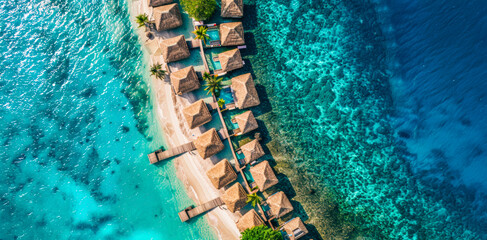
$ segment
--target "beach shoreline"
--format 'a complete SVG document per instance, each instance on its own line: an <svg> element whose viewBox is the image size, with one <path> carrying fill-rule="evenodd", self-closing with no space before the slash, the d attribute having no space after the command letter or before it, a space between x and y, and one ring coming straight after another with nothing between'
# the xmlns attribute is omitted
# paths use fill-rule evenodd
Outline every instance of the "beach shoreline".
<svg viewBox="0 0 487 240"><path fill-rule="evenodd" d="M189 129L186 125L182 116L182 109L197 100L193 94L187 93L179 97L176 96L168 79L160 80L152 76L149 85L152 91L153 103L154 111L156 111L157 119L164 136L166 145L169 148L184 144L193 140L202 133L204 128ZM205 174L207 170L213 166L212 161L202 159L199 155L189 152L178 157L172 160L176 169L176 174L185 187L186 192L191 199L198 205L209 201L222 195L223 190L218 190L214 188ZM208 222L218 239L238 239L240 235L235 223L239 216L223 208L216 208L206 214L208 218ZM144 28L140 28L135 30L139 36L140 42L149 57L144 60L148 61L149 66L155 63L164 64L163 60L161 56L156 57L149 54L156 51L156 46L144 44L147 39ZM149 17L151 10L145 0L140 0L136 1L128 1L130 11L130 15L134 18L139 14L146 13ZM174 35L170 30L156 34L155 40L160 40ZM185 67L182 64L172 63L172 69Z"/></svg>

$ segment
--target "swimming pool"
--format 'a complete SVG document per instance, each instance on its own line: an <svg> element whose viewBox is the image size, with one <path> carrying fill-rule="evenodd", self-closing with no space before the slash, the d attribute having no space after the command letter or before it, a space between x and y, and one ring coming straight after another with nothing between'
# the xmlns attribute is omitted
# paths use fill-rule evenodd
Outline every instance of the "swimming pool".
<svg viewBox="0 0 487 240"><path fill-rule="evenodd" d="M223 98L221 99L225 100L225 104L229 104L234 102L234 100L231 92L231 88L229 87L225 87L220 91L220 95L219 98Z"/></svg>
<svg viewBox="0 0 487 240"><path fill-rule="evenodd" d="M217 29L209 29L208 28L207 33L210 39L209 41L215 41L220 40L219 30Z"/></svg>

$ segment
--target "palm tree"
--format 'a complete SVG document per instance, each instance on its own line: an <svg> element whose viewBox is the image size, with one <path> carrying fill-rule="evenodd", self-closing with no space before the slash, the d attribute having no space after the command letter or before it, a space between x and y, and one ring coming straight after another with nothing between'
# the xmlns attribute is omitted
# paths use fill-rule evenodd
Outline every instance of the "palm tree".
<svg viewBox="0 0 487 240"><path fill-rule="evenodd" d="M217 102L219 107L222 108L223 108L225 104L225 100L221 98L219 98Z"/></svg>
<svg viewBox="0 0 487 240"><path fill-rule="evenodd" d="M218 78L218 75L214 75L207 79L207 83L205 84L206 88L204 89L208 92L206 93L209 94L211 93L216 95L214 96L218 97L219 93L218 95L219 92L222 88L222 78Z"/></svg>
<svg viewBox="0 0 487 240"><path fill-rule="evenodd" d="M209 72L205 72L202 77L204 81L208 81L211 77L211 74Z"/></svg>
<svg viewBox="0 0 487 240"><path fill-rule="evenodd" d="M156 65L152 65L150 70L151 74L151 76L155 76L157 78L161 80L163 80L166 74L166 71L162 69L162 68L161 64L154 64Z"/></svg>
<svg viewBox="0 0 487 240"><path fill-rule="evenodd" d="M195 35L196 36L195 39L201 39L206 46L206 40L209 39L210 39L208 34L207 33L207 27L205 26L200 26L194 31L193 32Z"/></svg>
<svg viewBox="0 0 487 240"><path fill-rule="evenodd" d="M255 193L248 194L247 197L247 201L245 202L249 203L250 202L254 208L258 203L259 205L262 199L256 194L258 193L253 192Z"/></svg>
<svg viewBox="0 0 487 240"><path fill-rule="evenodd" d="M138 25L138 27L147 26L145 25L149 23L149 19L147 15L147 14L143 13L145 14L141 14L137 16L136 17L136 22Z"/></svg>

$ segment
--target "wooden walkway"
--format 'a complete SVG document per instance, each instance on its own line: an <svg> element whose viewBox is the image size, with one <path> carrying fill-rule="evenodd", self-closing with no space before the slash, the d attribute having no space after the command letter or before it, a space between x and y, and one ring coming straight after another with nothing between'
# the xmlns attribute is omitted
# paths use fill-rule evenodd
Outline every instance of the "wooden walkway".
<svg viewBox="0 0 487 240"><path fill-rule="evenodd" d="M153 164L166 159L179 155L183 153L191 151L196 149L196 148L193 142L188 142L190 143L187 143L165 151L159 150L156 151L148 155L150 163L151 164Z"/></svg>
<svg viewBox="0 0 487 240"><path fill-rule="evenodd" d="M182 211L178 213L179 216L182 222L184 222L201 214L220 206L224 205L223 201L219 198L217 198L212 200L194 208L190 207L189 207Z"/></svg>

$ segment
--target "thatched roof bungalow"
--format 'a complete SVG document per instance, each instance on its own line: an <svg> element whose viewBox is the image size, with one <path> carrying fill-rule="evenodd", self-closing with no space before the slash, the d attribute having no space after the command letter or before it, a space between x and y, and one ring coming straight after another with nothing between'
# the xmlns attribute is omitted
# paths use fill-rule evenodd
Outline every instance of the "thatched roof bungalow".
<svg viewBox="0 0 487 240"><path fill-rule="evenodd" d="M200 156L205 159L210 157L223 150L224 146L215 128L213 128L198 136L197 138L194 142L194 144Z"/></svg>
<svg viewBox="0 0 487 240"><path fill-rule="evenodd" d="M239 18L243 17L243 0L222 0L221 3L221 15L222 17L231 18Z"/></svg>
<svg viewBox="0 0 487 240"><path fill-rule="evenodd" d="M222 69L222 71L227 72L240 68L244 66L242 58L239 49L235 49L227 51L226 51L222 53L218 54L218 56Z"/></svg>
<svg viewBox="0 0 487 240"><path fill-rule="evenodd" d="M174 4L165 5L153 8L153 12L154 18L157 31L161 31L176 28L182 25L182 20L179 8L179 5L176 3L172 3Z"/></svg>
<svg viewBox="0 0 487 240"><path fill-rule="evenodd" d="M171 83L176 93L176 94L181 95L185 93L190 92L199 88L200 88L200 83L195 70L193 66L188 66L190 67L183 68L177 71L170 74L170 77Z"/></svg>
<svg viewBox="0 0 487 240"><path fill-rule="evenodd" d="M148 0L148 6L151 7L156 7L168 4L173 2L173 0Z"/></svg>
<svg viewBox="0 0 487 240"><path fill-rule="evenodd" d="M246 230L247 229L257 226L264 225L264 222L259 215L254 209L252 209L249 211L240 218L236 224L239 231L242 232Z"/></svg>
<svg viewBox="0 0 487 240"><path fill-rule="evenodd" d="M190 55L189 49L184 37L184 35L180 35L175 37L163 40L161 43L161 49L163 58L166 63L172 62L184 59L189 57Z"/></svg>
<svg viewBox="0 0 487 240"><path fill-rule="evenodd" d="M207 175L213 185L216 189L219 189L223 187L236 180L237 179L237 175L231 165L227 159L223 159L206 172Z"/></svg>
<svg viewBox="0 0 487 240"><path fill-rule="evenodd" d="M159 40L157 39L153 39L145 42L144 45L146 45L150 55L157 57L161 55L162 53L160 46Z"/></svg>
<svg viewBox="0 0 487 240"><path fill-rule="evenodd" d="M220 33L221 45L224 46L236 46L243 45L245 44L244 35L244 29L242 23L243 22L230 22L228 23L224 23L220 24Z"/></svg>
<svg viewBox="0 0 487 240"><path fill-rule="evenodd" d="M290 240L296 240L300 238L308 233L308 231L301 218L297 217L296 217L285 223L281 230L284 230L287 234Z"/></svg>
<svg viewBox="0 0 487 240"><path fill-rule="evenodd" d="M281 217L285 215L294 210L292 205L287 197L284 193L284 192L281 191L276 193L269 197L266 201L268 205L273 216L277 218Z"/></svg>
<svg viewBox="0 0 487 240"><path fill-rule="evenodd" d="M203 100L199 100L195 102L188 106L183 109L183 114L189 127L192 129L203 125L211 121L212 117L206 104Z"/></svg>
<svg viewBox="0 0 487 240"><path fill-rule="evenodd" d="M241 147L241 151L242 151L245 157L245 161L247 164L258 159L259 158L265 155L265 153L261 145L257 139L255 139L248 143L247 143Z"/></svg>
<svg viewBox="0 0 487 240"><path fill-rule="evenodd" d="M239 127L241 133L244 134L249 132L258 128L258 124L252 112L252 111L249 110L245 112L234 117Z"/></svg>
<svg viewBox="0 0 487 240"><path fill-rule="evenodd" d="M237 76L231 79L232 84L231 86L235 94L235 103L238 109L243 109L259 105L260 101L253 79L250 73L247 73L242 75Z"/></svg>
<svg viewBox="0 0 487 240"><path fill-rule="evenodd" d="M228 189L227 189L221 198L227 207L231 212L235 212L239 210L247 204L246 199L247 201L247 193L240 183L237 183L233 185Z"/></svg>
<svg viewBox="0 0 487 240"><path fill-rule="evenodd" d="M264 161L250 168L250 170L252 176L260 191L263 191L277 184L279 181L276 176L272 168L268 162L269 161Z"/></svg>

